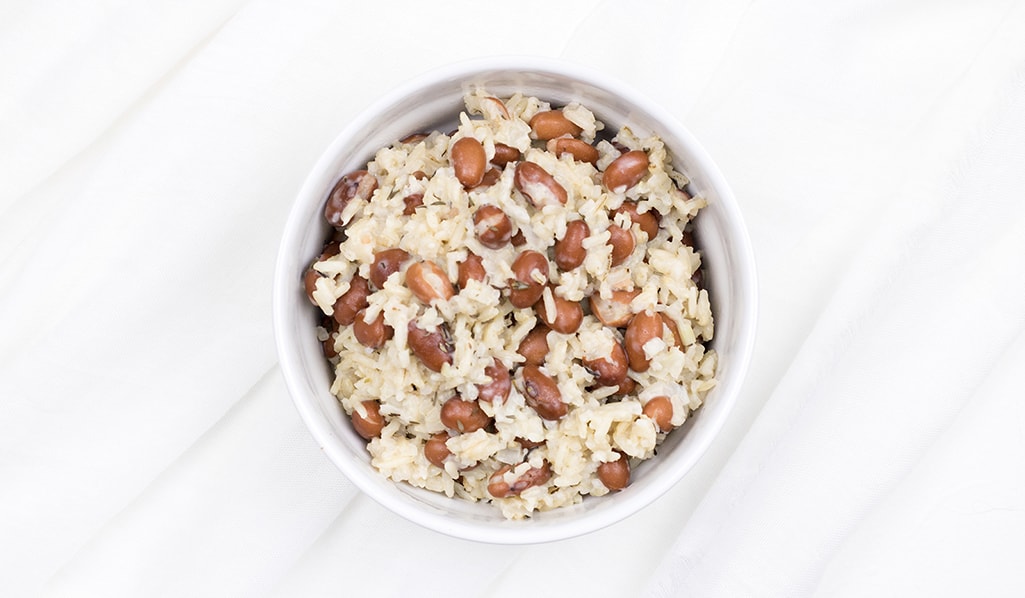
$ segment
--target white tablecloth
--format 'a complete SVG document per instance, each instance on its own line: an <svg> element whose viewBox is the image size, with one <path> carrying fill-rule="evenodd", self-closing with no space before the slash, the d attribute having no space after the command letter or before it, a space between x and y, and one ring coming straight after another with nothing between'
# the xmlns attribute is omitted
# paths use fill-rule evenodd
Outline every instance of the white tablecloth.
<svg viewBox="0 0 1025 598"><path fill-rule="evenodd" d="M661 1L386 2L190 0L171 2L9 0L0 9L0 595L137 596L526 596L908 596L1025 596L1025 59L1025 4L1013 0ZM405 79L451 61L494 54L525 54L569 59L620 77L670 110L702 140L734 187L755 245L762 301L757 353L733 418L696 470L643 513L583 538L525 547L482 545L438 535L402 520L360 494L326 459L298 419L277 368L270 321L270 286L277 245L291 200L319 153L355 114Z"/></svg>

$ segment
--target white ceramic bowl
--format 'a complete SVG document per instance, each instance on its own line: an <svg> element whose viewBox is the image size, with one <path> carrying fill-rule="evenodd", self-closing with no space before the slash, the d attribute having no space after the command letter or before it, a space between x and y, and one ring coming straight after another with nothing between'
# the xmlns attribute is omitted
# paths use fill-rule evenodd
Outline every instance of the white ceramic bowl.
<svg viewBox="0 0 1025 598"><path fill-rule="evenodd" d="M462 63L428 73L391 92L349 124L317 162L297 197L283 234L274 282L274 314L276 341L283 375L298 412L331 461L364 492L395 513L424 526L452 536L493 543L520 544L556 540L588 533L623 519L652 502L680 480L691 469L721 429L738 394L752 352L756 315L756 279L749 239L733 196L723 176L695 138L667 112L620 82L574 65L538 59L502 58ZM437 128L448 131L462 107L462 96L472 85L481 85L500 97L519 91L560 105L577 100L614 130L627 123L634 131L658 133L674 156L674 164L691 178L691 188L709 201L695 222L697 243L702 251L716 326L712 347L719 353L718 384L700 410L682 427L671 433L655 457L635 468L628 489L519 521L506 521L495 506L451 498L390 481L370 466L368 451L330 391L331 373L314 332L319 316L305 297L300 275L320 250L329 230L322 216L326 196L341 175L364 167L378 149L410 133Z"/></svg>

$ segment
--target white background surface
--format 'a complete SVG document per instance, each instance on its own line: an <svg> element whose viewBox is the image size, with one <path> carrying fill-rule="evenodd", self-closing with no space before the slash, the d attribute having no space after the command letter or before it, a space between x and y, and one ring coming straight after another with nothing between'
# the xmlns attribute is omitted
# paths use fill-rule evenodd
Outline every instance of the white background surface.
<svg viewBox="0 0 1025 598"><path fill-rule="evenodd" d="M7 0L0 8L0 595L93 596L585 595L803 596L1019 596L1025 594L1025 43L1025 4L1008 0L592 2L247 2L218 0L153 3ZM687 478L643 513L586 537L540 546L502 547L456 540L410 525L360 495L327 461L301 424L280 379L271 333L270 284L278 240L290 202L317 157L349 119L391 87L434 66L492 54L526 54L569 59L617 76L669 109L702 140L734 187L751 232L761 279L761 327L751 374L724 434Z"/></svg>

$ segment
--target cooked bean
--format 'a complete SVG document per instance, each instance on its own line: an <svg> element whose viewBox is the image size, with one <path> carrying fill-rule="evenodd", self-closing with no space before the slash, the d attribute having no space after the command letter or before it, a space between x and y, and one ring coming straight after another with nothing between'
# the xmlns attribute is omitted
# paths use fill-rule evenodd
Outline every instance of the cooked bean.
<svg viewBox="0 0 1025 598"><path fill-rule="evenodd" d="M624 345L630 364L630 368L637 372L645 372L650 366L650 361L645 354L643 347L649 341L662 335L663 325L662 318L648 309L635 315L631 320L625 332Z"/></svg>
<svg viewBox="0 0 1025 598"><path fill-rule="evenodd" d="M484 369L484 374L491 378L491 382L477 385L478 393L478 399L493 403L503 403L509 396L511 389L511 379L509 369L499 360L493 359L492 363Z"/></svg>
<svg viewBox="0 0 1025 598"><path fill-rule="evenodd" d="M353 323L353 332L358 342L367 347L373 349L377 349L383 346L384 342L393 336L393 329L385 323L384 314L380 313L372 322L368 323L364 321L365 309L357 313Z"/></svg>
<svg viewBox="0 0 1025 598"><path fill-rule="evenodd" d="M483 99L491 102L505 119L510 119L511 116L508 110L503 101L496 97L490 96Z"/></svg>
<svg viewBox="0 0 1025 598"><path fill-rule="evenodd" d="M593 359L586 359L582 360L583 365L589 370L595 374L595 383L601 386L620 386L626 378L628 371L628 359L625 351L619 342L615 342L610 351L609 355Z"/></svg>
<svg viewBox="0 0 1025 598"><path fill-rule="evenodd" d="M312 268L315 263L329 259L340 252L340 244L337 242L331 242L326 245L319 256L313 260L304 275L304 288L307 296L310 302L315 305L317 304L313 296L316 286L316 282L318 279L326 276Z"/></svg>
<svg viewBox="0 0 1025 598"><path fill-rule="evenodd" d="M660 312L660 316L666 328L668 328L673 337L674 344L682 349L683 349L682 339L676 322L664 312Z"/></svg>
<svg viewBox="0 0 1025 598"><path fill-rule="evenodd" d="M499 249L510 241L512 234L512 228L511 221L502 209L494 205L486 204L479 207L475 212L473 217L475 236L485 246L492 249Z"/></svg>
<svg viewBox="0 0 1025 598"><path fill-rule="evenodd" d="M444 271L435 263L431 261L422 261L413 264L406 270L406 285L416 297L426 304L430 304L434 300L449 300L454 294L452 285Z"/></svg>
<svg viewBox="0 0 1025 598"><path fill-rule="evenodd" d="M659 431L664 432L670 431L673 427L671 421L673 414L673 407L671 401L668 396L657 396L648 400L644 405L642 409L642 414L650 418L656 425Z"/></svg>
<svg viewBox="0 0 1025 598"><path fill-rule="evenodd" d="M549 262L543 254L532 250L526 250L519 254L512 264L511 268L515 278L510 281L509 300L514 307L525 308L534 305L540 298L549 278ZM539 273L540 281L535 278L534 272Z"/></svg>
<svg viewBox="0 0 1025 598"><path fill-rule="evenodd" d="M584 220L573 220L567 224L566 231L563 237L556 242L554 248L554 258L558 267L564 271L568 271L580 266L586 257L587 253L582 243L590 234L590 229Z"/></svg>
<svg viewBox="0 0 1025 598"><path fill-rule="evenodd" d="M591 311L604 325L616 328L626 326L633 316L631 305L632 300L640 293L639 288L625 291L613 291L609 299L604 299L597 293L590 295L590 303Z"/></svg>
<svg viewBox="0 0 1025 598"><path fill-rule="evenodd" d="M633 395L635 391L637 384L635 380L627 376L619 385L614 395L615 396Z"/></svg>
<svg viewBox="0 0 1025 598"><path fill-rule="evenodd" d="M457 271L457 284L460 289L465 289L469 281L472 280L483 282L486 276L486 272L481 257L471 252L468 252L467 258L458 264Z"/></svg>
<svg viewBox="0 0 1025 598"><path fill-rule="evenodd" d="M401 267L410 257L409 253L399 248L389 248L375 253L373 262L370 268L369 276L370 280L376 288L381 289L389 276L399 271Z"/></svg>
<svg viewBox="0 0 1025 598"><path fill-rule="evenodd" d="M550 330L547 326L542 325L538 325L527 334L517 348L517 352L525 358L525 364L538 366L543 364L549 351L547 336Z"/></svg>
<svg viewBox="0 0 1025 598"><path fill-rule="evenodd" d="M428 137L428 133L418 132L409 135L399 140L400 143L405 144L414 144L424 140Z"/></svg>
<svg viewBox="0 0 1025 598"><path fill-rule="evenodd" d="M566 415L568 406L562 401L561 393L555 380L542 372L537 366L527 365L522 368L523 384L523 395L528 406L534 409L541 418L548 420L557 420Z"/></svg>
<svg viewBox="0 0 1025 598"><path fill-rule="evenodd" d="M519 162L515 168L514 185L517 190L527 198L536 209L548 205L560 205L566 203L568 196L565 188L549 173L542 167L533 162Z"/></svg>
<svg viewBox="0 0 1025 598"><path fill-rule="evenodd" d="M512 236L511 240L511 244L515 247L520 247L526 243L525 236L522 229L520 229Z"/></svg>
<svg viewBox="0 0 1025 598"><path fill-rule="evenodd" d="M416 193L414 194L410 194L403 198L404 206L405 206L402 213L407 216L412 215L418 207L423 206L423 199L424 195L421 193Z"/></svg>
<svg viewBox="0 0 1025 598"><path fill-rule="evenodd" d="M516 161L520 159L522 155L520 151L514 147L501 143L495 143L495 154L491 161L495 166L502 167L506 166L508 163Z"/></svg>
<svg viewBox="0 0 1025 598"><path fill-rule="evenodd" d="M362 405L366 412L366 416L360 415L359 411L354 409L351 415L351 419L353 427L358 434L365 439L369 440L380 435L385 424L384 419L380 412L380 406L376 401L370 400L362 401Z"/></svg>
<svg viewBox="0 0 1025 598"><path fill-rule="evenodd" d="M608 227L610 235L608 243L612 247L611 258L611 264L613 267L619 265L631 255L635 247L635 240L632 232L617 225L613 224Z"/></svg>
<svg viewBox="0 0 1025 598"><path fill-rule="evenodd" d="M536 113L528 123L532 131L532 136L539 140L547 140L566 135L575 136L580 134L582 130L579 126L569 120L561 110L551 110Z"/></svg>
<svg viewBox="0 0 1025 598"><path fill-rule="evenodd" d="M345 175L338 181L332 190L327 201L324 214L325 218L330 225L339 230L343 229L346 223L342 219L343 212L352 199L358 197L368 201L378 186L378 180L366 170L360 170Z"/></svg>
<svg viewBox="0 0 1025 598"><path fill-rule="evenodd" d="M428 461L438 467L444 468L444 461L452 454L446 444L449 437L448 433L444 432L433 434L426 442L424 446L424 454Z"/></svg>
<svg viewBox="0 0 1025 598"><path fill-rule="evenodd" d="M547 143L547 150L560 157L564 154L570 154L574 160L581 162L588 162L595 166L599 158L599 153L597 149L584 141L570 137L560 137L551 139Z"/></svg>
<svg viewBox="0 0 1025 598"><path fill-rule="evenodd" d="M653 239L657 234L659 227L660 218L658 213L653 209L640 213L636 202L626 201L620 207L613 211L613 214L626 213L630 219L632 223L637 224L647 235L649 241Z"/></svg>
<svg viewBox="0 0 1025 598"><path fill-rule="evenodd" d="M497 167L492 167L486 171L481 180L482 181L470 189L474 190L482 189L494 185L501 178L501 172Z"/></svg>
<svg viewBox="0 0 1025 598"><path fill-rule="evenodd" d="M487 164L486 154L482 144L473 137L463 137L456 141L450 148L450 157L456 177L465 188L470 188L479 184L484 176Z"/></svg>
<svg viewBox="0 0 1025 598"><path fill-rule="evenodd" d="M638 183L648 172L649 159L646 153L640 150L632 150L621 155L608 165L603 175L603 183L606 188L617 193L624 192Z"/></svg>
<svg viewBox="0 0 1025 598"><path fill-rule="evenodd" d="M338 329L338 324L333 318L325 317L322 322L322 325L325 329L327 333L327 337L322 343L323 353L328 359L332 359L338 356L338 352L335 348L335 342Z"/></svg>
<svg viewBox="0 0 1025 598"><path fill-rule="evenodd" d="M454 347L447 326L443 324L433 331L424 330L418 327L414 321L410 321L407 328L407 343L410 349L429 370L440 372L444 364L453 362Z"/></svg>
<svg viewBox="0 0 1025 598"><path fill-rule="evenodd" d="M477 401L464 401L457 395L446 401L442 406L440 416L442 424L451 429L464 433L470 433L490 425L491 419L480 407Z"/></svg>
<svg viewBox="0 0 1025 598"><path fill-rule="evenodd" d="M357 313L368 305L368 298L370 290L368 281L358 275L354 275L350 282L350 286L349 290L339 297L333 306L333 317L340 325L351 325L353 322Z"/></svg>
<svg viewBox="0 0 1025 598"><path fill-rule="evenodd" d="M600 464L597 469L597 475L599 479L609 490L616 491L624 489L629 485L630 479L630 465L627 457L624 453L619 453L619 459L615 461L607 462Z"/></svg>
<svg viewBox="0 0 1025 598"><path fill-rule="evenodd" d="M560 333L569 334L576 332L582 322L583 316L582 308L579 302L565 299L553 293L555 308L555 314L549 314L544 300L539 300L536 304L537 313L541 320L553 330Z"/></svg>
<svg viewBox="0 0 1025 598"><path fill-rule="evenodd" d="M511 485L504 478L505 474L513 469L513 465L505 465L494 473L489 480L488 491L494 498L504 498L518 495L528 488L545 484L552 476L550 464L546 460L541 467L532 467L519 476Z"/></svg>

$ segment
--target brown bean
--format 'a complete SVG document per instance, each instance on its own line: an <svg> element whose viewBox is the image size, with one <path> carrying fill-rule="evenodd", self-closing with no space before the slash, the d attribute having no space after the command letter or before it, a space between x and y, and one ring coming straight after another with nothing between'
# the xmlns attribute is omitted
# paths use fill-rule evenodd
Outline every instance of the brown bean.
<svg viewBox="0 0 1025 598"><path fill-rule="evenodd" d="M597 475L599 479L609 490L616 491L624 489L629 485L630 479L630 467L628 457L624 454L619 452L619 459L615 461L606 462L599 465L597 469Z"/></svg>
<svg viewBox="0 0 1025 598"><path fill-rule="evenodd" d="M575 160L581 162L587 162L596 165L599 158L599 153L597 149L584 141L571 137L560 137L551 139L547 143L547 150L560 157L564 154L569 154Z"/></svg>
<svg viewBox="0 0 1025 598"><path fill-rule="evenodd" d="M491 378L491 382L477 385L478 393L478 399L492 403L503 403L508 397L511 390L511 379L509 369L499 360L493 359L492 363L484 369L484 374Z"/></svg>
<svg viewBox="0 0 1025 598"><path fill-rule="evenodd" d="M553 330L560 333L569 334L576 332L583 320L583 311L579 302L567 300L553 293L555 308L555 314L549 314L544 300L539 300L536 304L537 313L541 320Z"/></svg>
<svg viewBox="0 0 1025 598"><path fill-rule="evenodd" d="M327 276L313 269L313 265L321 261L327 260L340 252L340 244L337 242L331 242L326 245L319 256L313 260L304 275L304 288L307 296L310 302L316 306L317 303L312 295L316 289L316 280Z"/></svg>
<svg viewBox="0 0 1025 598"><path fill-rule="evenodd" d="M634 393L636 389L637 384L635 380L627 376L619 386L613 396L619 396L630 395Z"/></svg>
<svg viewBox="0 0 1025 598"><path fill-rule="evenodd" d="M394 332L392 328L385 323L384 314L380 313L372 322L368 323L364 321L365 309L358 312L353 323L353 332L358 342L367 347L373 349L377 349L383 346L384 342L392 337Z"/></svg>
<svg viewBox="0 0 1025 598"><path fill-rule="evenodd" d="M486 154L482 144L473 137L462 137L453 144L450 149L450 157L456 177L465 188L470 188L480 184L485 172L487 163Z"/></svg>
<svg viewBox="0 0 1025 598"><path fill-rule="evenodd" d="M475 280L481 282L485 281L486 273L481 257L471 252L468 252L467 258L458 264L457 269L457 284L460 289L465 289L470 280Z"/></svg>
<svg viewBox="0 0 1025 598"><path fill-rule="evenodd" d="M398 248L389 248L375 253L373 262L370 268L369 276L370 280L376 288L381 289L389 276L399 271L401 267L410 257L410 253Z"/></svg>
<svg viewBox="0 0 1025 598"><path fill-rule="evenodd" d="M360 170L345 175L336 183L329 196L325 206L324 217L330 225L339 230L343 229L346 223L342 218L343 212L352 199L358 197L368 201L378 186L378 180L366 170Z"/></svg>
<svg viewBox="0 0 1025 598"><path fill-rule="evenodd" d="M421 193L416 193L414 194L410 194L403 198L404 206L405 206L402 213L407 216L412 215L418 207L423 206L423 199L424 195Z"/></svg>
<svg viewBox="0 0 1025 598"><path fill-rule="evenodd" d="M549 173L542 167L533 162L519 162L515 168L514 185L517 190L527 198L536 209L548 205L560 205L566 203L568 196L564 187Z"/></svg>
<svg viewBox="0 0 1025 598"><path fill-rule="evenodd" d="M630 368L637 372L645 372L650 366L650 360L646 357L643 347L649 341L662 335L663 325L662 318L648 309L635 315L631 320L625 332L624 345L630 364Z"/></svg>
<svg viewBox="0 0 1025 598"><path fill-rule="evenodd" d="M617 225L613 224L608 227L610 235L608 243L612 248L611 257L611 266L617 266L627 259L632 253L636 245L632 230L624 229Z"/></svg>
<svg viewBox="0 0 1025 598"><path fill-rule="evenodd" d="M528 406L534 409L541 418L548 420L557 420L566 415L568 410L566 405L562 400L561 392L555 380L541 371L538 366L527 365L522 368L523 386L523 395Z"/></svg>
<svg viewBox="0 0 1025 598"><path fill-rule="evenodd" d="M526 243L525 236L522 229L520 229L512 236L511 240L511 244L515 247L520 247Z"/></svg>
<svg viewBox="0 0 1025 598"><path fill-rule="evenodd" d="M527 334L517 348L517 352L525 358L525 364L538 366L543 364L549 351L547 336L550 330L547 326L542 325L538 325Z"/></svg>
<svg viewBox="0 0 1025 598"><path fill-rule="evenodd" d="M470 189L474 190L481 189L494 185L501 178L501 172L498 168L492 167L486 171L480 182Z"/></svg>
<svg viewBox="0 0 1025 598"><path fill-rule="evenodd" d="M503 168L509 163L519 160L522 154L517 148L501 143L495 143L495 154L491 161L496 166Z"/></svg>
<svg viewBox="0 0 1025 598"><path fill-rule="evenodd" d="M514 279L510 280L509 301L515 308L525 308L534 305L540 298L549 279L549 262L543 254L532 250L527 250L520 253L511 265ZM534 278L534 272L540 273L540 281Z"/></svg>
<svg viewBox="0 0 1025 598"><path fill-rule="evenodd" d="M477 401L464 401L457 395L446 401L442 406L440 416L442 424L451 429L463 433L471 433L487 426L491 423L491 419L480 407Z"/></svg>
<svg viewBox="0 0 1025 598"><path fill-rule="evenodd" d="M510 241L512 234L512 228L511 221L502 209L492 204L486 204L479 207L475 212L473 218L475 235L484 246L493 249L499 249Z"/></svg>
<svg viewBox="0 0 1025 598"><path fill-rule="evenodd" d="M682 340L677 323L669 316L664 312L660 312L660 316L666 328L668 328L673 337L674 345L683 349L683 345Z"/></svg>
<svg viewBox="0 0 1025 598"><path fill-rule="evenodd" d="M638 183L648 172L649 159L646 153L640 150L632 150L621 155L608 165L603 175L603 185L611 191L619 193L624 192Z"/></svg>
<svg viewBox="0 0 1025 598"><path fill-rule="evenodd" d="M420 142L424 140L428 137L428 134L423 132L417 132L409 135L399 140L399 143L404 144L415 144Z"/></svg>
<svg viewBox="0 0 1025 598"><path fill-rule="evenodd" d="M639 288L623 291L613 291L609 299L604 299L597 293L591 294L590 300L591 313L601 321L604 325L617 328L626 326L632 317L631 302L640 292Z"/></svg>
<svg viewBox="0 0 1025 598"><path fill-rule="evenodd" d="M454 294L452 285L444 271L435 263L431 261L423 261L412 264L406 271L406 285L420 301L428 305L434 300L449 300Z"/></svg>
<svg viewBox="0 0 1025 598"><path fill-rule="evenodd" d="M494 473L489 480L488 491L494 498L504 498L518 495L528 488L546 483L552 476L550 464L546 460L541 467L532 467L518 477L511 485L505 481L504 476L507 472L513 469L513 465L505 465Z"/></svg>
<svg viewBox="0 0 1025 598"><path fill-rule="evenodd" d="M440 372L444 364L452 364L454 348L447 326L443 324L433 331L429 331L419 328L414 321L410 321L407 328L407 343L410 349L429 370Z"/></svg>
<svg viewBox="0 0 1025 598"><path fill-rule="evenodd" d="M584 220L573 220L567 224L566 231L563 237L556 242L554 248L554 258L558 267L564 271L568 271L580 266L586 257L587 253L583 245L584 240L590 235L590 229Z"/></svg>
<svg viewBox="0 0 1025 598"><path fill-rule="evenodd" d="M501 114L505 119L510 119L511 116L508 110L503 101L498 98L491 96L484 98L484 99L491 102Z"/></svg>
<svg viewBox="0 0 1025 598"><path fill-rule="evenodd" d="M340 325L351 325L353 322L357 313L369 304L368 299L370 292L369 284L367 280L358 275L354 275L350 282L350 286L349 290L339 297L333 306L333 317Z"/></svg>
<svg viewBox="0 0 1025 598"><path fill-rule="evenodd" d="M636 202L626 201L620 207L613 211L613 214L626 213L633 224L637 224L647 235L648 241L652 240L656 236L659 229L660 216L655 210L651 209L642 213L639 210Z"/></svg>
<svg viewBox="0 0 1025 598"><path fill-rule="evenodd" d="M322 322L322 325L325 329L327 333L327 337L322 343L323 352L326 358L332 359L338 356L338 352L335 348L335 342L338 330L338 324L333 318L325 317Z"/></svg>
<svg viewBox="0 0 1025 598"><path fill-rule="evenodd" d="M380 405L376 401L370 400L361 402L366 412L366 416L360 415L359 411L354 409L351 415L351 421L356 432L364 439L369 440L380 435L385 424L384 419L380 412Z"/></svg>
<svg viewBox="0 0 1025 598"><path fill-rule="evenodd" d="M583 365L589 370L595 374L595 383L601 386L620 386L627 377L628 369L628 359L625 351L619 342L615 342L610 351L609 355L593 359L586 359L582 360Z"/></svg>
<svg viewBox="0 0 1025 598"><path fill-rule="evenodd" d="M673 427L671 421L673 414L673 407L671 401L668 396L657 396L648 400L644 405L642 409L642 414L650 418L656 425L659 431L664 432L670 431Z"/></svg>
<svg viewBox="0 0 1025 598"><path fill-rule="evenodd" d="M433 435L426 442L424 446L424 454L428 461L438 467L444 468L444 461L452 454L446 444L449 437L448 432L441 432Z"/></svg>
<svg viewBox="0 0 1025 598"><path fill-rule="evenodd" d="M561 110L551 110L536 113L529 121L529 125L532 131L532 135L535 139L542 140L547 140L566 135L574 136L579 135L582 131L581 127L570 121Z"/></svg>

